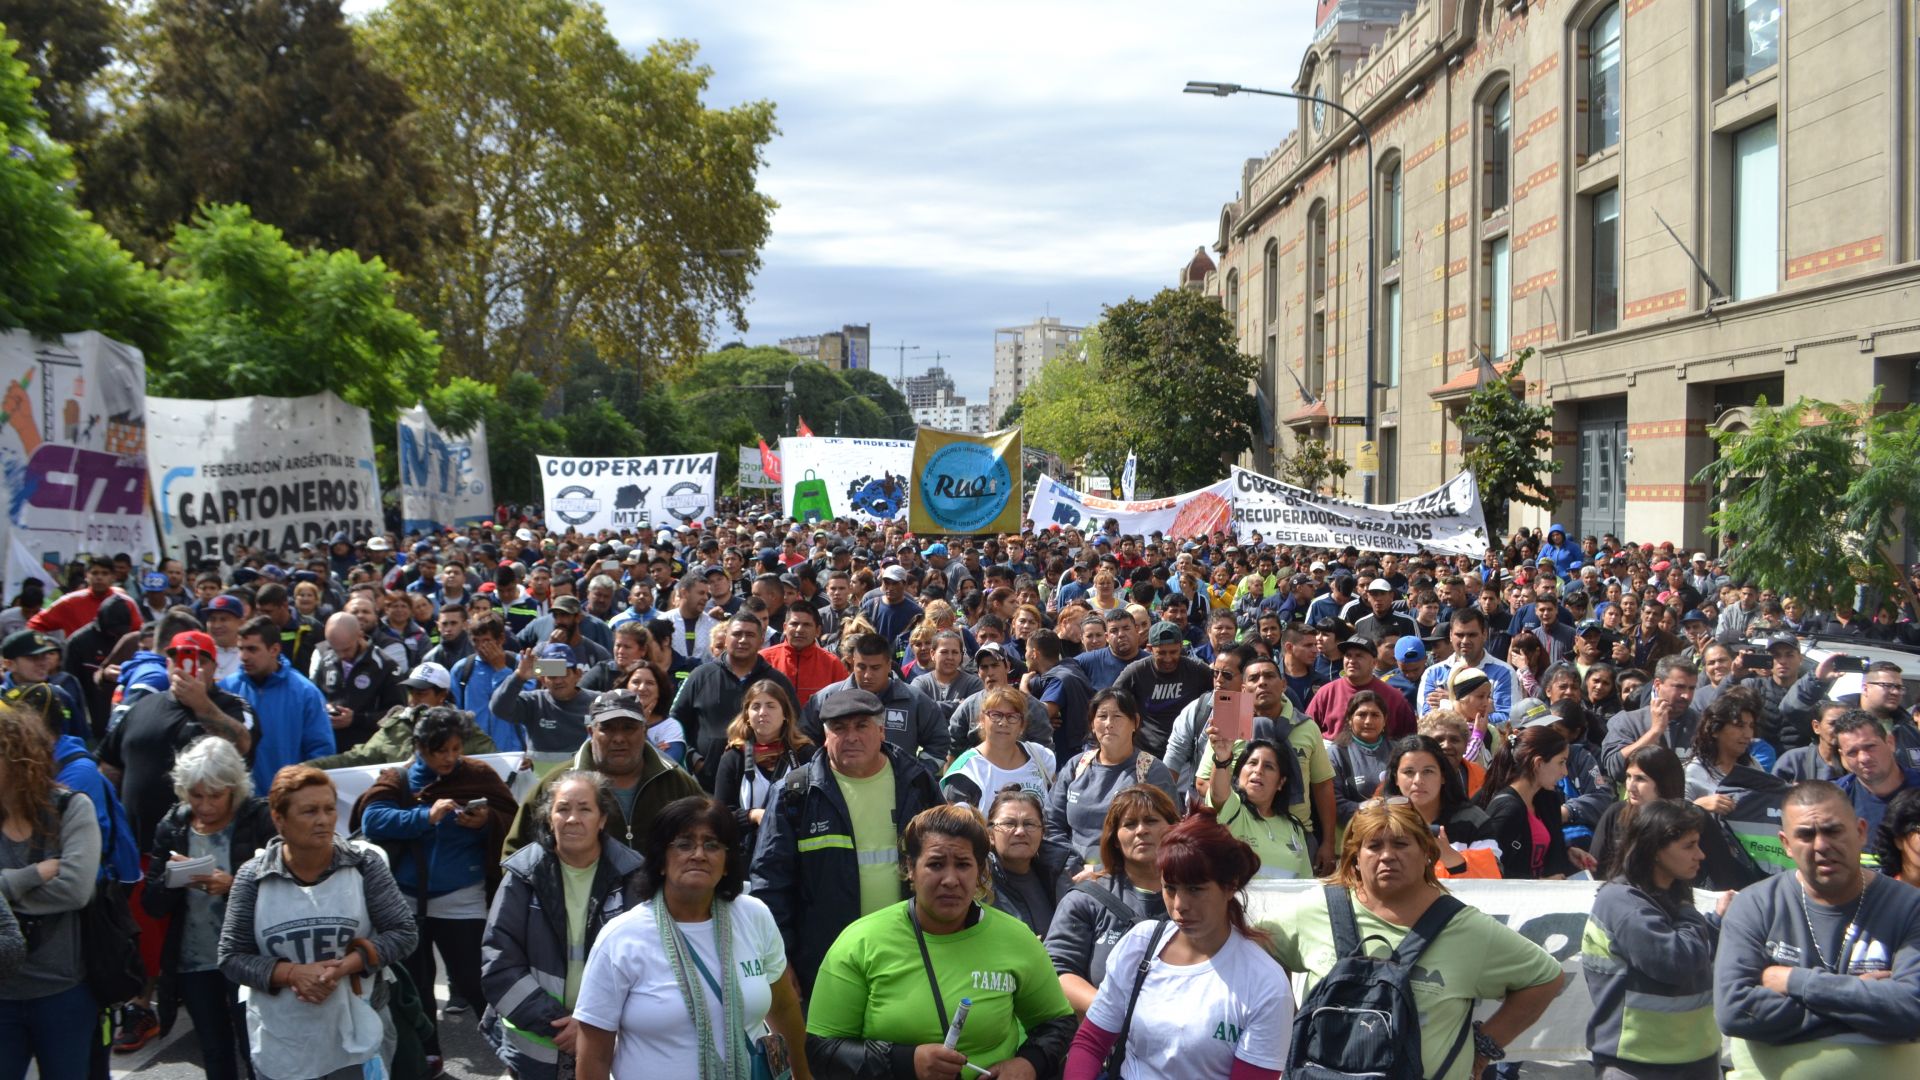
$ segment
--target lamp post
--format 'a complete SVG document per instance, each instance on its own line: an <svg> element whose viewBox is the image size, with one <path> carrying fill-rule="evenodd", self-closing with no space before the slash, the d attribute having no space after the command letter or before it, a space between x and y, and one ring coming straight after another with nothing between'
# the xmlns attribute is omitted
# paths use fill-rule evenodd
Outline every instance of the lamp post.
<svg viewBox="0 0 1920 1080"><path fill-rule="evenodd" d="M1313 95L1248 87L1233 83L1189 80L1183 93L1223 97L1239 94L1263 95L1322 105L1339 112L1355 125L1366 148L1367 164L1365 185L1370 197L1368 203L1369 215L1373 213L1371 195L1374 178L1374 151L1370 130L1360 116L1340 103ZM1370 217L1366 243L1367 281L1365 337L1366 371L1365 380L1365 434L1368 442L1376 438L1375 382L1376 360L1376 303L1373 295L1378 276L1375 221ZM1375 476L1367 476L1364 481L1364 501L1372 502Z"/></svg>

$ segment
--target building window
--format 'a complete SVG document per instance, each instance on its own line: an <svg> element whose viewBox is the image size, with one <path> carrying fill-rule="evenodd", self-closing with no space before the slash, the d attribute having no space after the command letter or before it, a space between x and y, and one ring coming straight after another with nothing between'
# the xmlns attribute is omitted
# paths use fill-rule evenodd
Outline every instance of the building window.
<svg viewBox="0 0 1920 1080"><path fill-rule="evenodd" d="M1316 398L1323 397L1326 377L1328 304L1327 295L1327 203L1321 201L1315 203L1309 212L1306 238L1307 252L1306 260L1308 280L1306 377L1305 382L1308 393Z"/></svg>
<svg viewBox="0 0 1920 1080"><path fill-rule="evenodd" d="M1327 287L1326 261L1327 243L1327 218L1326 203L1320 202L1309 212L1307 238L1308 294L1311 300L1319 301L1324 299Z"/></svg>
<svg viewBox="0 0 1920 1080"><path fill-rule="evenodd" d="M1510 338L1510 296L1511 288L1509 239L1505 236L1500 236L1488 242L1485 249L1485 274L1486 292L1484 329L1487 343L1484 351L1491 360L1500 361L1506 357Z"/></svg>
<svg viewBox="0 0 1920 1080"><path fill-rule="evenodd" d="M1267 324L1271 324L1277 320L1279 312L1280 280L1278 245L1277 240L1268 240L1265 250L1263 291L1264 299L1264 318Z"/></svg>
<svg viewBox="0 0 1920 1080"><path fill-rule="evenodd" d="M1511 152L1512 98L1510 90L1502 89L1488 104L1485 110L1483 160L1484 212L1489 215L1508 209L1511 199Z"/></svg>
<svg viewBox="0 0 1920 1080"><path fill-rule="evenodd" d="M1380 503L1390 503L1397 501L1398 429L1389 427L1379 430L1376 441L1376 448L1379 458L1378 481L1374 499Z"/></svg>
<svg viewBox="0 0 1920 1080"><path fill-rule="evenodd" d="M1731 85L1777 65L1783 0L1726 0L1727 45L1726 50L1726 82Z"/></svg>
<svg viewBox="0 0 1920 1080"><path fill-rule="evenodd" d="M1229 270L1226 280L1225 295L1226 309L1237 338L1240 330L1240 292L1238 270Z"/></svg>
<svg viewBox="0 0 1920 1080"><path fill-rule="evenodd" d="M1326 364L1325 359L1326 342L1325 315L1322 311L1315 310L1311 315L1308 334L1308 351L1305 384L1308 394L1317 399L1324 397Z"/></svg>
<svg viewBox="0 0 1920 1080"><path fill-rule="evenodd" d="M1382 266L1391 266L1399 262L1402 252L1404 197L1401 163L1396 157L1382 169L1380 174L1379 227L1380 242L1379 259Z"/></svg>
<svg viewBox="0 0 1920 1080"><path fill-rule="evenodd" d="M1618 3L1605 8L1587 30L1588 75L1587 100L1587 152L1594 153L1615 145L1620 137L1621 111L1621 11Z"/></svg>
<svg viewBox="0 0 1920 1080"><path fill-rule="evenodd" d="M1734 172L1732 188L1732 291L1734 300L1743 300L1776 292L1779 281L1779 174L1776 120L1769 119L1738 132L1734 137Z"/></svg>
<svg viewBox="0 0 1920 1080"><path fill-rule="evenodd" d="M1589 268L1589 329L1596 333L1616 329L1619 317L1620 255L1619 240L1620 195L1617 187L1594 194L1590 201L1591 225L1591 256Z"/></svg>
<svg viewBox="0 0 1920 1080"><path fill-rule="evenodd" d="M1400 283L1396 281L1385 286L1383 290L1382 314L1384 322L1379 338L1381 347L1383 368L1381 383L1387 387L1399 386L1401 370L1402 332L1402 296Z"/></svg>

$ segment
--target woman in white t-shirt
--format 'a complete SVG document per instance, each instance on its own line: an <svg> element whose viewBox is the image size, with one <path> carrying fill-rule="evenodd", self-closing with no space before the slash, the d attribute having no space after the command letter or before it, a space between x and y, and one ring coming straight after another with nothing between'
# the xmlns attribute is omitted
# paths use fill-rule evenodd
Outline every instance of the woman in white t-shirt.
<svg viewBox="0 0 1920 1080"><path fill-rule="evenodd" d="M1267 954L1266 935L1249 927L1239 895L1259 870L1259 857L1204 810L1181 821L1162 839L1157 860L1169 919L1135 924L1108 957L1108 973L1075 1038L1065 1069L1066 1080L1092 1080L1103 1073L1138 1080L1165 1077L1247 1080L1277 1078L1287 1057L1294 1009L1287 973Z"/></svg>
<svg viewBox="0 0 1920 1080"><path fill-rule="evenodd" d="M987 690L981 702L981 745L965 750L942 777L942 787L949 801L961 801L980 808L989 803L993 795L1008 786L1017 786L1044 797L1055 775L1055 757L1051 749L1036 742L1021 741L1027 726L1027 694L1009 685Z"/></svg>
<svg viewBox="0 0 1920 1080"><path fill-rule="evenodd" d="M584 1080L650 1075L744 1080L751 1075L752 1042L769 1029L784 1040L796 1080L811 1080L804 1057L805 1027L794 977L788 970L780 931L763 902L742 894L746 867L736 815L713 799L696 796L674 801L658 814L641 851L646 867L641 904L607 924L591 952L573 1015L577 1021L577 1075Z"/></svg>

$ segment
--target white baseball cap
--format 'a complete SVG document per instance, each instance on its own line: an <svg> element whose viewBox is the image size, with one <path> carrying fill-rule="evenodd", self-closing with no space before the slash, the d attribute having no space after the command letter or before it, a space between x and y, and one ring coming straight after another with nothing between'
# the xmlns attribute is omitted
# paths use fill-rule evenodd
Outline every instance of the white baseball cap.
<svg viewBox="0 0 1920 1080"><path fill-rule="evenodd" d="M449 669L438 663L426 662L418 665L413 669L408 678L402 681L401 685L409 689L436 689L442 691L450 691L451 681Z"/></svg>

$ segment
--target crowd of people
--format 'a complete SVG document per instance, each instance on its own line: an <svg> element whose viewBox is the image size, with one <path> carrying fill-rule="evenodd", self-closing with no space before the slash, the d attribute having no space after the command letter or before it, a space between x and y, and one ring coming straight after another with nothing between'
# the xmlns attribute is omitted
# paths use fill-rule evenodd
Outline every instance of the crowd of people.
<svg viewBox="0 0 1920 1080"><path fill-rule="evenodd" d="M1567 981L1553 953L1448 890L1461 879L1597 880L1576 956L1592 1006L1585 1033L1597 1072L1629 1078L1920 1076L1920 731L1898 660L1849 657L1846 642L1906 643L1913 612L1864 619L1727 579L1710 553L1524 530L1478 557L1395 554L1051 527L1008 536L925 539L889 523L792 523L767 513L585 537L503 519L425 536L348 538L189 570L172 559L141 575L126 556L88 559L56 597L31 580L0 618L0 1079L99 1076L187 1015L208 1077L289 1080L437 1076L445 1024L475 1024L513 1077L956 1077L1501 1077ZM1756 843L1752 799L1778 810Z"/></svg>

